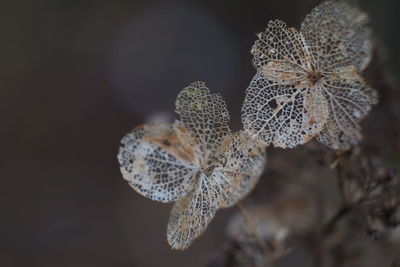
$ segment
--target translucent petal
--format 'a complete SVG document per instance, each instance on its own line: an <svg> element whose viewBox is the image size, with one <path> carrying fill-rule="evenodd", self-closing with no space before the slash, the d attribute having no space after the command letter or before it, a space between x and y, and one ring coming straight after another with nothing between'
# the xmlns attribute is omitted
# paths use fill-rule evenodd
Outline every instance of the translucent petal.
<svg viewBox="0 0 400 267"><path fill-rule="evenodd" d="M265 78L273 82L281 84L293 84L301 82L306 81L308 74L303 70L291 64L292 63L273 61L271 61L262 67L261 66L259 73Z"/></svg>
<svg viewBox="0 0 400 267"><path fill-rule="evenodd" d="M368 87L357 73L349 68L345 72L343 68L337 69L331 77L322 79L321 84L321 88L329 104L329 112L330 116L322 132L316 138L329 147L336 149L349 149L352 144L356 143L361 139L359 123L366 115L370 110L372 105L377 103L377 95L375 91Z"/></svg>
<svg viewBox="0 0 400 267"><path fill-rule="evenodd" d="M210 159L208 167L202 169L196 178L198 184L193 192L176 202L171 213L167 231L168 241L172 248L177 249L186 249L191 243L195 239L204 231L215 214L217 209L232 206L248 194L253 188L257 182L263 170L265 163L265 155L264 148L259 141L258 143L242 131L235 134L231 134L226 137L221 146L218 154L213 155Z"/></svg>
<svg viewBox="0 0 400 267"><path fill-rule="evenodd" d="M179 131L181 134L177 136L174 126L167 124L151 124L137 127L122 139L118 158L124 179L128 180L133 189L144 196L156 201L169 202L182 198L193 186L195 176L198 171L198 160L195 152L196 144L186 135L182 134L183 129Z"/></svg>
<svg viewBox="0 0 400 267"><path fill-rule="evenodd" d="M258 39L253 46L251 52L254 56L253 63L257 70L261 73L263 68L272 62L275 64L278 63L284 63L285 69L289 69L296 74L303 72L303 69L308 68L310 63L309 53L307 51L301 36L296 29L287 27L285 23L279 20L274 20L269 22L264 32L258 34Z"/></svg>
<svg viewBox="0 0 400 267"><path fill-rule="evenodd" d="M222 185L215 182L203 173L200 173L198 178L199 180L197 186L190 194L176 202L173 206L168 223L167 234L167 238L168 242L172 248L182 250L188 248L191 243L204 231L214 216L218 207L218 201L220 189Z"/></svg>
<svg viewBox="0 0 400 267"><path fill-rule="evenodd" d="M268 144L273 143L276 147L290 148L305 143L321 130L325 123L328 115L327 110L326 101L321 92L315 87L311 88L307 82L303 83L285 84L275 83L262 77L258 72L254 77L246 91L246 96L242 108L242 120L244 125L244 129L251 135L259 137Z"/></svg>
<svg viewBox="0 0 400 267"><path fill-rule="evenodd" d="M228 125L229 119L229 114L224 101L219 94L211 94L209 89L206 87L204 82L195 82L188 87L182 90L178 96L176 102L176 112L180 115L180 119L183 124L194 136L202 154L202 158L207 161L209 155L216 151L219 147L223 139L230 131Z"/></svg>
<svg viewBox="0 0 400 267"><path fill-rule="evenodd" d="M304 37L316 68L320 70L328 70L339 67L355 66L359 71L364 69L368 64L371 58L372 47L370 37L371 31L366 25L368 21L368 16L363 12L344 1L326 1L314 8L311 12L305 19L301 27L300 32Z"/></svg>
<svg viewBox="0 0 400 267"><path fill-rule="evenodd" d="M352 146L357 145L361 141L362 137L359 129L353 129L351 137L345 134L336 127L331 127L331 125L335 125L335 123L331 122L332 118L329 118L326 128L325 126L320 133L316 137L317 140L322 143L328 147L332 149L339 150L349 150Z"/></svg>
<svg viewBox="0 0 400 267"><path fill-rule="evenodd" d="M266 162L266 157L265 148L261 143L247 135L243 130L226 139L224 147L224 151L220 156L224 161L216 167L211 175L216 179L224 179L229 183L221 193L219 207L226 208L234 205L246 196L256 185L264 169Z"/></svg>

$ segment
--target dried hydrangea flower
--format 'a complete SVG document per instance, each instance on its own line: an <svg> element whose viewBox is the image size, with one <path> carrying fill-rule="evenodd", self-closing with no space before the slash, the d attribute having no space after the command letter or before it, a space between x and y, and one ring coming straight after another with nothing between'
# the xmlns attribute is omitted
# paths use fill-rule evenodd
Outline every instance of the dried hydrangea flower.
<svg viewBox="0 0 400 267"><path fill-rule="evenodd" d="M368 21L367 15L343 1L336 2L327 1L314 8L304 21L299 32L293 28L288 28L284 22L278 20L270 21L265 31L260 33L251 51L254 56L253 63L257 71L248 88L242 110L242 118L245 130L254 136L260 136L267 144L271 143L277 147L290 148L305 143L314 137L324 144L334 149L347 149L361 137L359 122L368 112L377 99L375 91L367 86L359 74L369 63L371 56L370 30L366 25Z"/></svg>
<svg viewBox="0 0 400 267"><path fill-rule="evenodd" d="M246 195L256 184L263 170L265 162L265 154L263 146L244 132L232 133L228 127L229 115L225 103L219 95L211 94L202 82L196 82L181 91L177 98L176 105L176 111L180 116L180 120L176 120L173 124L154 124L139 126L123 138L118 158L123 176L137 192L156 201L167 202L175 201L168 223L167 236L168 241L173 249L185 249L203 232L219 208L224 208L232 206Z"/></svg>

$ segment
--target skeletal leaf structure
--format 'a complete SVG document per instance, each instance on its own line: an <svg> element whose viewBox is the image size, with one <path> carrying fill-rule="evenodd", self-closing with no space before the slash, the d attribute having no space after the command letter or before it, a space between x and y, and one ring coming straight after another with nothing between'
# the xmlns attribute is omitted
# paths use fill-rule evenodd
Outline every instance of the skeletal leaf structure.
<svg viewBox="0 0 400 267"><path fill-rule="evenodd" d="M314 137L332 149L347 149L360 138L359 122L377 101L376 92L367 86L360 74L368 64L371 56L370 29L366 26L368 19L365 14L343 2L327 1L315 8L305 19L299 32L293 28L288 28L284 22L277 20L269 22L265 32L260 33L251 51L254 56L253 63L257 71L248 88L242 108L242 119L245 130L234 133L228 128L229 116L225 103L219 95L211 94L202 82L197 82L182 90L176 101L176 111L181 117L172 124L149 124L136 127L122 139L118 158L123 176L135 190L144 196L160 202L175 202L168 222L167 239L173 249L185 249L204 231L218 209L232 206L248 194L258 181L266 163L265 146L271 144L284 148L293 147L305 143Z"/></svg>
<svg viewBox="0 0 400 267"><path fill-rule="evenodd" d="M177 98L176 105L176 112L180 115L180 119L171 124L150 124L137 127L123 138L118 156L122 174L134 190L153 200L164 202L175 202L169 219L167 231L167 239L173 249L185 249L203 232L219 208L230 207L243 198L256 184L264 168L266 162L264 148L257 140L250 137L243 131L232 133L228 126L229 116L225 103L219 95L211 94L202 82L196 82L181 91Z"/></svg>
<svg viewBox="0 0 400 267"><path fill-rule="evenodd" d="M259 136L268 144L284 148L290 148L307 142L314 137L327 146L334 149L348 149L361 138L359 123L377 101L376 92L367 86L360 74L367 66L371 57L370 29L366 25L368 21L367 15L343 1L336 2L327 1L314 8L301 25L300 31L287 27L285 23L279 20L270 21L267 26L265 32L260 33L251 51L254 56L253 63L257 71L248 88L242 108L242 120L246 131L253 136Z"/></svg>

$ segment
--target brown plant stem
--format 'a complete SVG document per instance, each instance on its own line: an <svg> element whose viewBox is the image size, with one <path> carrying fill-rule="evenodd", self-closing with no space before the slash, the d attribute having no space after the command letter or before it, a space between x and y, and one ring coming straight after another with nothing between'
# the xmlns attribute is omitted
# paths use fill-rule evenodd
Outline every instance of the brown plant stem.
<svg viewBox="0 0 400 267"><path fill-rule="evenodd" d="M349 213L353 210L352 206L349 204L346 192L346 188L345 183L347 178L346 175L346 169L344 155L341 153L337 153L337 157L334 163L333 162L330 166L331 169L335 169L337 174L337 181L338 189L341 199L341 204L335 213L331 218L325 225L323 229L323 234L327 236L334 232L335 228L339 221L345 217Z"/></svg>
<svg viewBox="0 0 400 267"><path fill-rule="evenodd" d="M335 162L336 163L333 168L336 169L337 177L337 181L339 193L341 197L342 206L347 206L348 202L345 185L346 177L345 166L344 159L342 154L338 154L338 156Z"/></svg>
<svg viewBox="0 0 400 267"><path fill-rule="evenodd" d="M334 232L336 226L340 221L342 219L347 215L353 210L351 206L350 206L345 205L341 206L331 218L325 225L323 232L325 236L327 236Z"/></svg>

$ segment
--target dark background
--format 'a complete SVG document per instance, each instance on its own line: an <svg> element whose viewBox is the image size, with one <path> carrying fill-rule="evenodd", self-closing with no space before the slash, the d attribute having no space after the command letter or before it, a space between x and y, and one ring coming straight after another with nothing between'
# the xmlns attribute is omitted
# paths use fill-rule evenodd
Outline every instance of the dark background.
<svg viewBox="0 0 400 267"><path fill-rule="evenodd" d="M174 101L178 91L196 80L204 80L212 91L222 93L231 113L232 128L240 129L240 107L247 86L255 71L251 64L250 48L255 40L255 33L261 31L270 19L278 18L297 28L304 17L318 2L314 0L212 1L96 1L26 0L26 1L0 1L0 145L0 205L1 209L0 234L0 266L203 266L224 241L224 226L232 210L220 211L203 236L184 252L171 251L166 241L166 227L170 206L154 202L135 193L121 177L116 158L120 139L134 126L148 121L174 118ZM359 1L361 6L370 13L376 35L388 48L388 62L395 75L399 75L400 19L400 2L396 0ZM392 126L399 128L395 121Z"/></svg>

